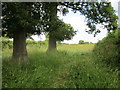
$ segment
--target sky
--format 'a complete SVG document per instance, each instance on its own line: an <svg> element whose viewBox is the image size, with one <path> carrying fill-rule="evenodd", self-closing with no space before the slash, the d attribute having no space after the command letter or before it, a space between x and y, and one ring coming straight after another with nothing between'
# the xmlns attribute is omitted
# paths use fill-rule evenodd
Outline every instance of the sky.
<svg viewBox="0 0 120 90"><path fill-rule="evenodd" d="M101 30L100 28L101 32L102 33L98 34L95 38L93 34L88 34L85 30L89 28L86 26L85 17L81 15L80 14L79 12L75 13L74 13L70 11L69 14L68 14L65 16L60 16L61 20L62 18L64 22L70 24L72 24L70 25L74 27L74 30L77 30L77 34L74 36L72 40L64 40L63 43L75 44L79 43L79 40L84 40L86 42L91 42L95 43L99 40L100 40L107 35L107 30ZM103 31L105 32L102 32Z"/></svg>
<svg viewBox="0 0 120 90"><path fill-rule="evenodd" d="M96 43L100 40L102 40L107 34L107 30L100 27L100 25L96 27L99 28L101 31L101 33L97 34L95 38L93 34L89 34L86 32L84 31L89 28L86 26L85 18L86 19L84 16L80 15L80 14L79 12L75 13L74 13L70 10L69 9L69 13L64 16L63 17L61 13L58 13L59 18L63 20L65 23L70 24L71 24L71 26L75 29L73 30L77 30L77 34L74 36L72 40L65 40L60 43L74 44L78 44L79 42L79 40L84 40L85 42L89 42ZM120 0L108 0L112 3L112 7L113 6L115 10L117 15L118 15L118 11L117 13L118 9L118 1L120 1ZM35 38L36 41L43 40L41 41L45 40L45 37L43 33L41 36L42 37L38 39L38 38L37 34L36 36L33 36L31 37Z"/></svg>

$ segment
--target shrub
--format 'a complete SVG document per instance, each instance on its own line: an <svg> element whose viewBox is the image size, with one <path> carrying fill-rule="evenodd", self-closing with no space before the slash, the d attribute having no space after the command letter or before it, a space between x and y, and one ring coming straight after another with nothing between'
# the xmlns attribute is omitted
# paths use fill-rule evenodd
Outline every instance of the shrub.
<svg viewBox="0 0 120 90"><path fill-rule="evenodd" d="M47 45L49 43L46 41L39 41L39 42L31 40L27 40L26 43L27 46L34 46L32 45L36 46L40 46ZM1 43L0 41L1 44L2 42L2 48L2 49L9 48L9 49L13 48L13 41L11 41L7 39L4 40L3 39Z"/></svg>
<svg viewBox="0 0 120 90"><path fill-rule="evenodd" d="M2 49L7 48L11 49L13 46L13 41L7 40L2 40Z"/></svg>
<svg viewBox="0 0 120 90"><path fill-rule="evenodd" d="M92 54L96 57L94 58L100 61L103 62L107 65L111 67L115 67L116 68L117 66L117 69L120 65L119 66L119 61L120 55L119 57L120 49L120 30L115 30L117 31L111 32L109 33L107 37L106 37L102 40L97 43L94 48L93 53L95 54Z"/></svg>
<svg viewBox="0 0 120 90"><path fill-rule="evenodd" d="M40 43L32 40L31 40L26 40L26 45L38 45Z"/></svg>
<svg viewBox="0 0 120 90"><path fill-rule="evenodd" d="M80 39L79 44L84 44L84 42L85 41L81 40Z"/></svg>

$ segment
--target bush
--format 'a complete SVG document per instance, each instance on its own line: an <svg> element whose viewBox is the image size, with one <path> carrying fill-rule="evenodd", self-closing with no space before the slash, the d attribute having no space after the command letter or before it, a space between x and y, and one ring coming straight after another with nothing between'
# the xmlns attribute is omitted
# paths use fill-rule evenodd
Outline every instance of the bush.
<svg viewBox="0 0 120 90"><path fill-rule="evenodd" d="M13 46L13 41L7 40L2 40L2 49L7 48L11 49Z"/></svg>
<svg viewBox="0 0 120 90"><path fill-rule="evenodd" d="M120 30L116 30L116 31L109 33L107 37L106 37L102 40L97 43L94 48L93 52L94 54L92 55L95 55L95 59L99 60L99 61L103 62L107 65L111 67L115 67L116 68L117 66L117 69L120 65L119 66L119 61L120 55L119 57L120 49Z"/></svg>
<svg viewBox="0 0 120 90"><path fill-rule="evenodd" d="M81 40L80 39L79 44L84 44L84 42L85 41Z"/></svg>
<svg viewBox="0 0 120 90"><path fill-rule="evenodd" d="M38 41L27 40L26 43L27 46L34 46L32 45L38 46L47 45L49 43L46 41L42 41L36 42ZM11 49L12 47L13 49L13 41L11 41L7 39L8 40L2 40L2 42L1 41L0 43L2 43L2 48L2 49L7 48Z"/></svg>
<svg viewBox="0 0 120 90"><path fill-rule="evenodd" d="M49 44L48 43L48 41L37 41L27 40L26 43L28 45L35 45L40 46Z"/></svg>
<svg viewBox="0 0 120 90"><path fill-rule="evenodd" d="M84 40L80 40L79 43L80 44L92 44L92 42L88 43L90 42L85 42Z"/></svg>

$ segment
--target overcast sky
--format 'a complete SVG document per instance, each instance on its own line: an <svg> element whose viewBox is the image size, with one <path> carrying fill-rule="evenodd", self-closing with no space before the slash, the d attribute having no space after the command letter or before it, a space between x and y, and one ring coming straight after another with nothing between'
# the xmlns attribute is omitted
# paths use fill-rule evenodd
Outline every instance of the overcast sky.
<svg viewBox="0 0 120 90"><path fill-rule="evenodd" d="M74 13L70 10L68 14L66 16L62 16L59 12L58 15L60 19L61 19L66 23L71 24L75 31L76 29L78 31L76 35L74 36L72 40L64 40L63 43L76 44L78 44L79 40L83 40L87 42L91 42L95 43L98 42L98 41L103 39L107 34L107 30L102 28L101 29L99 25L97 28L99 28L101 30L101 34L100 32L95 38L94 35L90 34L89 34L86 32L85 31L87 28L85 20L85 17L81 15L80 14L79 12L75 13ZM118 1L120 1L120 0L109 0L112 2L112 6L113 6L115 10L117 15L118 15L118 11L117 13L118 9ZM42 36L42 40L45 40L45 36L43 34ZM34 36L34 39L35 37L38 41L39 39L36 38L39 36Z"/></svg>
<svg viewBox="0 0 120 90"><path fill-rule="evenodd" d="M60 18L63 19L64 22L67 23L71 24L74 28L76 30L78 30L77 34L74 36L72 40L67 40L69 41L65 40L64 39L63 43L76 44L80 41L78 40L83 40L87 42L91 42L95 43L98 42L98 41L103 39L107 34L107 30L102 28L101 29L99 25L97 28L99 28L101 30L101 34L100 32L95 38L93 34L87 34L89 33L85 32L85 28L86 30L87 28L85 20L85 17L81 15L80 14L79 12L75 13L74 13L71 11L65 16L60 15ZM118 1L116 0L117 1L109 0L112 2L112 6L113 6L116 12L116 14L118 14L117 10L118 12Z"/></svg>

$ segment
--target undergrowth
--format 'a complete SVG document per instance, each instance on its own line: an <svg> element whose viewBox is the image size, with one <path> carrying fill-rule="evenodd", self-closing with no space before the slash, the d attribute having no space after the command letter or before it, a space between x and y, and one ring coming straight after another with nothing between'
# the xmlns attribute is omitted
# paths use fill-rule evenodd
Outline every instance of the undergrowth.
<svg viewBox="0 0 120 90"><path fill-rule="evenodd" d="M12 50L13 49L6 49L2 52L3 54L3 62L2 75L3 79L2 84L3 88L117 88L119 87L118 78L118 72L116 71L112 71L110 68L106 67L101 63L97 62L93 59L93 55L92 50L94 46L94 44L88 44L84 45L59 45L58 48L58 52L54 53L46 53L47 48L43 46L42 47L30 46L27 47L29 54L29 59L30 63L27 65L19 65L12 63L9 59L11 58Z"/></svg>

